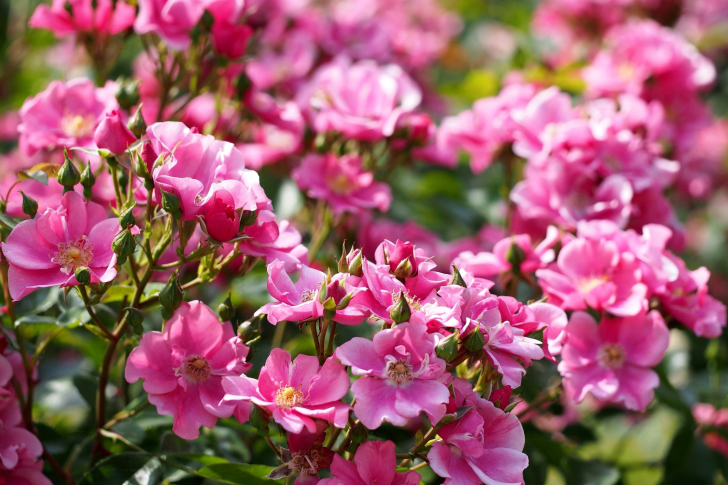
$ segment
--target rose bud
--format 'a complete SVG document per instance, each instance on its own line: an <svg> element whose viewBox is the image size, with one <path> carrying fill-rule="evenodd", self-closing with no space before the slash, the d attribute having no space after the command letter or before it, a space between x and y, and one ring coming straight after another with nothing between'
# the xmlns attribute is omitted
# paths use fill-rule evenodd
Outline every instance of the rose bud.
<svg viewBox="0 0 728 485"><path fill-rule="evenodd" d="M205 224L208 234L217 241L226 242L234 238L239 231L240 225L240 218L234 207L234 200L231 194L223 188L214 193L213 197L205 204L203 211L205 220Z"/></svg>
<svg viewBox="0 0 728 485"><path fill-rule="evenodd" d="M119 110L113 110L110 112L106 113L105 117L98 126L94 134L94 141L99 149L105 149L114 154L118 154L122 153L132 144L138 139L135 136L123 122L120 115Z"/></svg>
<svg viewBox="0 0 728 485"><path fill-rule="evenodd" d="M392 273L401 278L412 277L417 275L417 263L414 256L415 247L410 243L397 240L395 248L389 256L388 262Z"/></svg>

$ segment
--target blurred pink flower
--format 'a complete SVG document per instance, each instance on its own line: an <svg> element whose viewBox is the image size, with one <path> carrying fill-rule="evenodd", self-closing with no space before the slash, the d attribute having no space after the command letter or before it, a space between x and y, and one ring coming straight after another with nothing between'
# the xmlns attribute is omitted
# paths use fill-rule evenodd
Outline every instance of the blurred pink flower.
<svg viewBox="0 0 728 485"><path fill-rule="evenodd" d="M200 301L184 302L166 323L163 332L152 331L144 334L138 347L134 348L128 358L125 373L126 382L134 383L141 378L150 403L156 406L160 414L174 416L173 431L183 439L194 439L198 437L200 425L211 429L219 417L231 417L236 406L221 402L224 395L222 381L224 376L237 376L246 371L252 366L244 362L249 350L234 333L231 325L227 322L221 323L215 313Z"/></svg>
<svg viewBox="0 0 728 485"><path fill-rule="evenodd" d="M29 21L29 26L34 28L50 30L57 37L86 32L94 32L111 35L119 34L133 25L136 14L135 7L123 1L107 0L53 0L51 7L43 4L38 6Z"/></svg>
<svg viewBox="0 0 728 485"><path fill-rule="evenodd" d="M139 0L139 12L134 23L134 29L137 34L157 33L173 50L182 50L191 43L190 32L202 18L208 1L204 0Z"/></svg>
<svg viewBox="0 0 728 485"><path fill-rule="evenodd" d="M566 329L567 339L561 354L562 360L558 367L566 391L573 400L580 403L589 392L600 401L618 403L631 410L644 411L652 400L659 381L658 374L649 368L655 366L663 359L669 340L669 331L657 310L629 317L613 318L604 317L599 324L586 312L574 312Z"/></svg>
<svg viewBox="0 0 728 485"><path fill-rule="evenodd" d="M333 154L318 155L310 154L303 158L300 165L293 170L291 175L301 189L314 199L324 200L330 204L334 214L341 214L346 212L357 213L375 208L383 212L387 211L391 202L391 188L385 183L375 181L372 173L364 170L359 155L345 155L338 157Z"/></svg>

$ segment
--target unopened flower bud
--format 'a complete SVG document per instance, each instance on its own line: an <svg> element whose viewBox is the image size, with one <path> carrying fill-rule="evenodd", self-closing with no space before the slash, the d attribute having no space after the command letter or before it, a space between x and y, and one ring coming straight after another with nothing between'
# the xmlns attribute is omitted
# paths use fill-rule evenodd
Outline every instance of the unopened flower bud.
<svg viewBox="0 0 728 485"><path fill-rule="evenodd" d="M159 294L159 303L165 308L170 311L176 310L181 304L183 300L183 291L180 285L176 273L169 276L168 282Z"/></svg>
<svg viewBox="0 0 728 485"><path fill-rule="evenodd" d="M154 166L158 157L153 147L151 142L147 140L148 141L144 141L139 151L140 158L144 163L146 167L148 174L153 174Z"/></svg>
<svg viewBox="0 0 728 485"><path fill-rule="evenodd" d="M64 193L73 190L73 187L80 182L80 173L70 159L66 149L64 149L64 163L57 173L57 180L64 188Z"/></svg>
<svg viewBox="0 0 728 485"><path fill-rule="evenodd" d="M38 203L32 198L28 196L22 191L20 191L22 198L22 211L32 219L36 215L38 208Z"/></svg>
<svg viewBox="0 0 728 485"><path fill-rule="evenodd" d="M470 352L477 352L483 349L485 342L484 337L478 326L470 335L468 335L463 342L464 348Z"/></svg>
<svg viewBox="0 0 728 485"><path fill-rule="evenodd" d="M327 299L328 297L328 290L326 281L325 280L321 283L320 288L318 294L318 299L319 303L323 304Z"/></svg>
<svg viewBox="0 0 728 485"><path fill-rule="evenodd" d="M361 277L363 276L362 263L362 254L361 250L357 250L356 254L352 255L354 257L347 257L348 262L349 260L348 270L347 272L353 276Z"/></svg>
<svg viewBox="0 0 728 485"><path fill-rule="evenodd" d="M406 278L411 277L413 272L413 268L411 263L409 259L403 259L398 265L394 271L395 276L402 279Z"/></svg>
<svg viewBox="0 0 728 485"><path fill-rule="evenodd" d="M259 318L256 317L251 320L247 320L243 322L238 326L237 333L240 338L242 342L247 342L254 338L258 335L260 328L259 322Z"/></svg>
<svg viewBox="0 0 728 485"><path fill-rule="evenodd" d="M136 248L136 240L129 229L124 229L112 240L112 249L118 257L118 263L123 264L129 256L133 255Z"/></svg>
<svg viewBox="0 0 728 485"><path fill-rule="evenodd" d="M515 273L519 273L521 264L526 260L526 255L523 249L513 240L512 240L510 245L506 253L506 259L511 265L512 271Z"/></svg>
<svg viewBox="0 0 728 485"><path fill-rule="evenodd" d="M455 265L452 265L453 274L448 284L451 285L455 285L467 288L467 285L458 269Z"/></svg>
<svg viewBox="0 0 728 485"><path fill-rule="evenodd" d="M411 310L408 303L406 299L403 291L401 291L398 300L390 312L390 318L397 324L409 321L411 314Z"/></svg>
<svg viewBox="0 0 728 485"><path fill-rule="evenodd" d="M176 219L180 219L182 217L181 204L181 200L179 196L171 192L168 192L162 189L161 191L162 197L162 208Z"/></svg>
<svg viewBox="0 0 728 485"><path fill-rule="evenodd" d="M80 182L83 187L83 193L86 199L90 199L93 195L92 191L92 187L95 185L96 178L89 161L86 166L82 172Z"/></svg>
<svg viewBox="0 0 728 485"><path fill-rule="evenodd" d="M417 275L417 264L414 256L415 246L408 242L404 242L397 240L396 244L391 254L388 254L387 261L393 274L400 278L412 277ZM407 260L409 264L403 262Z"/></svg>
<svg viewBox="0 0 728 485"><path fill-rule="evenodd" d="M436 355L446 361L450 361L454 359L457 355L458 351L459 339L460 336L457 328L452 334L445 338L441 340L437 345L435 349Z"/></svg>
<svg viewBox="0 0 728 485"><path fill-rule="evenodd" d="M127 126L130 131L135 137L140 138L145 134L147 129L147 125L142 114L141 104L137 109L133 116L128 120Z"/></svg>
<svg viewBox="0 0 728 485"><path fill-rule="evenodd" d="M217 310L218 315L221 322L225 322L230 320L234 314L234 308L231 301L231 296L229 293L227 297L223 302L218 305Z"/></svg>
<svg viewBox="0 0 728 485"><path fill-rule="evenodd" d="M116 98L119 104L123 109L128 110L135 105L139 103L140 98L138 93L139 81L126 79L119 84L119 87L116 93Z"/></svg>
<svg viewBox="0 0 728 485"><path fill-rule="evenodd" d="M125 309L127 313L127 320L132 326L141 325L144 320L144 316L142 312L138 309L134 307L126 307Z"/></svg>
<svg viewBox="0 0 728 485"><path fill-rule="evenodd" d="M333 297L329 297L323 304L323 315L325 320L332 320L336 313L336 309L337 305Z"/></svg>
<svg viewBox="0 0 728 485"><path fill-rule="evenodd" d="M126 210L120 214L119 219L120 226L125 229L136 224L135 218L133 212L136 204Z"/></svg>
<svg viewBox="0 0 728 485"><path fill-rule="evenodd" d="M339 302L336 306L337 311L338 310L343 310L347 308L351 300L353 293L353 292L345 295Z"/></svg>
<svg viewBox="0 0 728 485"><path fill-rule="evenodd" d="M89 267L81 266L76 269L74 275L76 279L80 284L84 285L88 285L91 281L91 277Z"/></svg>
<svg viewBox="0 0 728 485"><path fill-rule="evenodd" d="M246 227L250 226L254 224L257 218L257 211L249 210L243 210L240 215L240 230L242 230Z"/></svg>
<svg viewBox="0 0 728 485"><path fill-rule="evenodd" d="M218 241L223 242L227 242L234 238L238 234L240 227L239 215L235 210L233 197L226 189L219 189L214 193L212 198L204 205L203 212L205 223L205 227L209 236Z"/></svg>
<svg viewBox="0 0 728 485"><path fill-rule="evenodd" d="M104 149L115 155L125 152L131 144L135 142L137 138L122 121L119 110L112 110L106 114L96 129L94 136L94 140L99 150Z"/></svg>

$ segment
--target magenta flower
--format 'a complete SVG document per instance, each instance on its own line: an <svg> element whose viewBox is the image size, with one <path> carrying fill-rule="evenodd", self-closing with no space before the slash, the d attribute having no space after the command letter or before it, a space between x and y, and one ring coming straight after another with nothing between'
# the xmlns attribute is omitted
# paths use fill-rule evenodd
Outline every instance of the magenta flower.
<svg viewBox="0 0 728 485"><path fill-rule="evenodd" d="M207 1L193 0L139 0L139 13L134 23L134 29L137 34L157 33L172 49L181 50L187 47L191 43L190 32L201 19L204 13Z"/></svg>
<svg viewBox="0 0 728 485"><path fill-rule="evenodd" d="M17 225L2 245L2 250L10 265L8 277L10 293L15 302L38 288L57 286L73 286L78 284L74 274L78 267L89 267L92 282L107 282L113 280L117 273L115 268L116 257L111 248L112 240L120 229L117 217L109 218L102 206L92 202L85 202L82 196L74 192L68 192L62 197L60 208L48 209L31 220L24 221Z"/></svg>
<svg viewBox="0 0 728 485"><path fill-rule="evenodd" d="M491 402L482 398L466 383L460 382L455 385L457 405L474 406L461 418L440 428L437 434L443 439L434 443L428 454L431 469L439 476L445 478L444 485L523 485L523 471L528 465L528 457L522 452L525 442L523 429L517 417L498 408Z"/></svg>
<svg viewBox="0 0 728 485"><path fill-rule="evenodd" d="M413 111L420 105L422 95L416 83L397 65L378 66L375 62L366 60L353 63L342 56L318 69L309 84L299 92L298 100L299 104L317 132L337 131L350 138L369 141L376 141L392 135L399 120L403 115Z"/></svg>
<svg viewBox="0 0 728 485"><path fill-rule="evenodd" d="M324 308L318 297L323 285L326 287L326 298L332 297L337 305L348 295L352 296L346 308L336 311L333 320L339 323L347 325L356 325L365 320L368 315L367 311L359 308L359 301L361 297L356 296L367 289L354 287L346 282L347 275L342 273L335 275L328 284L324 284L326 277L324 273L302 264L297 282L293 283L289 275L285 270L285 265L284 261L275 260L267 266L269 276L267 286L270 294L279 303L269 303L260 308L254 315L265 314L269 322L274 325L281 321L300 321L323 316Z"/></svg>
<svg viewBox="0 0 728 485"><path fill-rule="evenodd" d="M136 13L134 6L123 1L103 0L53 0L51 7L43 4L38 6L29 21L29 27L50 30L56 37L60 37L85 32L97 32L103 34L114 35L122 32L133 25Z"/></svg>
<svg viewBox="0 0 728 485"><path fill-rule="evenodd" d="M660 383L657 373L650 369L663 359L669 340L669 331L658 311L651 312L630 317L616 318L603 318L599 324L586 312L574 312L567 327L567 341L562 350L562 360L557 369L562 375L565 390L574 401L581 402L589 392L600 401L619 403L629 410L643 411L653 399L654 389Z"/></svg>
<svg viewBox="0 0 728 485"><path fill-rule="evenodd" d="M27 156L33 156L37 151L49 148L77 146L95 148L94 135L96 129L106 113L119 107L115 97L116 83L110 81L102 88L96 88L92 80L81 78L66 82L52 81L45 90L25 102L20 110L21 124L17 127L20 134L19 145L22 152Z"/></svg>
<svg viewBox="0 0 728 485"><path fill-rule="evenodd" d="M357 213L375 208L383 212L387 211L390 205L392 197L390 187L385 183L375 181L372 173L364 170L359 155L345 155L337 158L334 154L317 155L313 154L303 158L301 165L292 171L291 175L301 189L305 191L311 198L324 200L330 204L334 214L341 214L346 212Z"/></svg>
<svg viewBox="0 0 728 485"><path fill-rule="evenodd" d="M341 429L347 424L350 406L340 401L349 391L349 378L343 366L330 358L320 367L316 357L300 354L291 363L291 355L283 349L273 348L257 380L244 375L224 378L223 383L225 393L223 404L248 406L252 403L271 413L273 419L286 430L292 433L301 433L304 428L314 434L317 428L315 419L328 421Z"/></svg>
<svg viewBox="0 0 728 485"><path fill-rule="evenodd" d="M240 216L234 206L235 202L231 194L226 189L218 189L208 201L203 208L203 216L206 230L209 235L216 240L222 242L227 242L234 238L240 230Z"/></svg>
<svg viewBox="0 0 728 485"><path fill-rule="evenodd" d="M218 317L209 307L198 301L184 302L165 325L163 332L147 332L142 338L138 347L132 350L127 361L125 376L127 382L133 383L140 379L144 379L143 388L149 395L149 402L157 407L159 414L174 416L173 432L185 440L198 438L200 425L211 429L219 417L231 417L236 406L220 402L224 396L222 384L223 377L240 375L252 366L244 362L249 350L235 334L230 323L220 323Z"/></svg>
<svg viewBox="0 0 728 485"><path fill-rule="evenodd" d="M318 481L319 485L419 485L421 478L416 471L397 472L395 446L392 441L367 441L359 446L354 457L353 462L345 459L338 455L334 455L331 467L332 477Z"/></svg>
<svg viewBox="0 0 728 485"><path fill-rule="evenodd" d="M268 210L263 210L258 213L254 224L246 227L243 233L251 239L244 239L238 243L239 249L243 254L254 257L260 257L267 263L277 260L285 262L285 271L292 272L300 269L301 265L308 263L308 248L302 244L302 238L300 233L290 222L285 220L277 222L274 212Z"/></svg>
<svg viewBox="0 0 728 485"><path fill-rule="evenodd" d="M113 154L120 154L127 150L137 139L131 132L121 118L119 109L106 113L94 133L94 138L97 148L109 150Z"/></svg>
<svg viewBox="0 0 728 485"><path fill-rule="evenodd" d="M352 384L352 391L356 399L354 410L357 416L368 429L377 429L384 420L397 426L404 426L410 419L418 417L421 412L425 412L432 423L438 423L446 413L446 405L449 399L449 390L438 378L444 373L446 363L435 354L436 336L427 333L426 325L404 323L377 333L372 340L356 337L340 346L334 356L347 366L351 366L353 375L363 376Z"/></svg>
<svg viewBox="0 0 728 485"><path fill-rule="evenodd" d="M217 190L224 189L233 197L235 210L264 210L272 208L260 184L257 173L246 169L243 157L233 144L192 132L188 127L179 122L165 122L152 124L147 130L153 149L157 154L165 156L165 162L154 169L153 175L155 183L157 200L161 202L161 189L180 197L182 220L191 220L202 213L205 205L213 196ZM195 163L187 162L195 159Z"/></svg>
<svg viewBox="0 0 728 485"><path fill-rule="evenodd" d="M640 263L632 252L621 252L615 242L606 240L575 239L564 246L559 254L557 262L548 269L537 270L536 274L542 287L550 302L566 310L582 310L588 307L598 310L603 310L618 316L631 316L639 314L646 308L647 287L641 283Z"/></svg>

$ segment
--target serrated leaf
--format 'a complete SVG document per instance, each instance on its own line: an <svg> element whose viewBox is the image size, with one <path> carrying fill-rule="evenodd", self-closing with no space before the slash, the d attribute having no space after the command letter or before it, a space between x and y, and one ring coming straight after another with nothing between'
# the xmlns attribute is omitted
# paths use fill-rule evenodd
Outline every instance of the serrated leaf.
<svg viewBox="0 0 728 485"><path fill-rule="evenodd" d="M158 483L161 477L162 465L152 454L139 452L125 452L103 459L83 476L78 485L152 485Z"/></svg>
<svg viewBox="0 0 728 485"><path fill-rule="evenodd" d="M264 477L271 473L273 467L262 465L240 464L226 463L206 466L198 470L196 474L226 483L241 485L272 485L279 482L265 478Z"/></svg>

